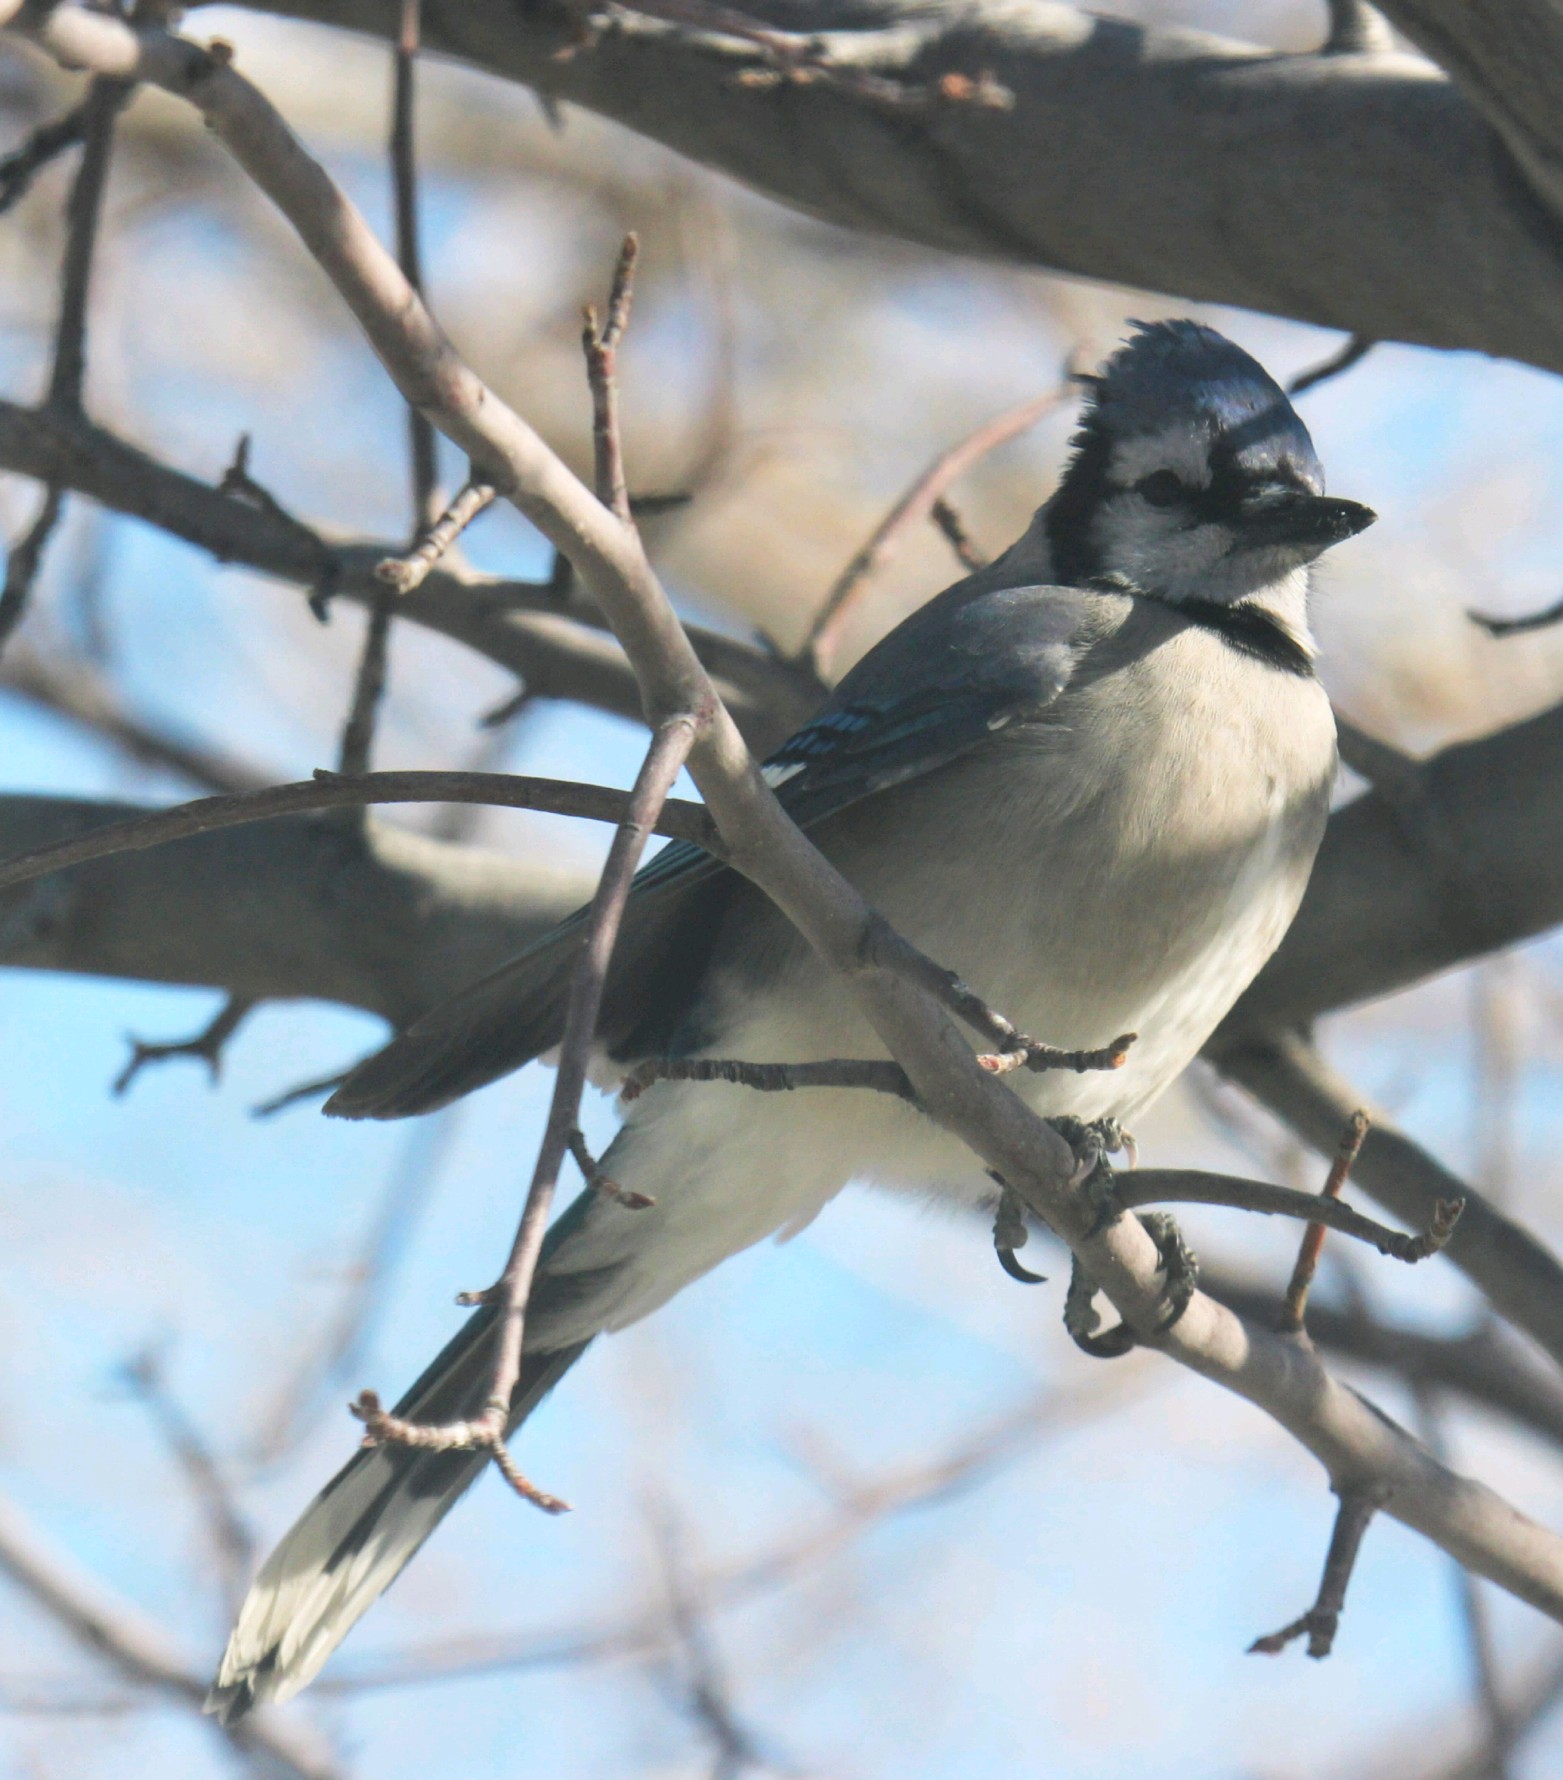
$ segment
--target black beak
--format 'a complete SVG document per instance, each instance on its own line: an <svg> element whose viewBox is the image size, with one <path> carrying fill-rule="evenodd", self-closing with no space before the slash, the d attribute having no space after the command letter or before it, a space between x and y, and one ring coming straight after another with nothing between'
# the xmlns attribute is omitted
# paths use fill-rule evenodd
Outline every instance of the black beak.
<svg viewBox="0 0 1563 1780"><path fill-rule="evenodd" d="M1363 531L1377 519L1376 513L1365 505L1342 498L1316 495L1295 489L1271 489L1243 501L1237 530L1244 546L1290 546L1320 552Z"/></svg>

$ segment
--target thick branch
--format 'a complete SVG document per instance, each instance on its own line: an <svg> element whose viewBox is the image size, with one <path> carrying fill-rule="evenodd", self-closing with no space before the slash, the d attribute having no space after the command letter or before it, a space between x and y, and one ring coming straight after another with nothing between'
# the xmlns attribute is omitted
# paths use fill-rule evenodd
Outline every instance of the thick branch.
<svg viewBox="0 0 1563 1780"><path fill-rule="evenodd" d="M120 853L0 895L0 962L12 966L211 987L258 999L305 998L337 1001L403 1023L537 939L589 896L594 877L582 868L505 857L374 823L360 836L329 817L292 816L201 835L150 851ZM0 841L7 853L27 851L150 814L133 805L49 797L0 796Z"/></svg>
<svg viewBox="0 0 1563 1780"><path fill-rule="evenodd" d="M372 608L385 587L376 572L385 559L402 554L400 544L321 538L277 511L243 500L166 466L90 422L66 420L0 400L0 467L87 496L112 510L139 517L225 562L240 563L309 589L328 575L331 596ZM396 615L462 643L515 674L541 696L575 699L628 718L641 716L638 691L622 652L593 612L574 608L565 613L547 588L436 567L396 603ZM693 639L745 732L763 753L812 714L824 689L804 671L724 635L696 632Z"/></svg>
<svg viewBox="0 0 1563 1780"><path fill-rule="evenodd" d="M1385 784L1333 815L1302 907L1281 948L1229 1015L1206 1049L1214 1061L1236 1044L1306 1023L1327 1011L1382 996L1459 963L1542 932L1563 920L1563 807L1555 794L1563 768L1562 704L1522 723L1415 763L1415 803L1402 789Z"/></svg>
<svg viewBox="0 0 1563 1780"><path fill-rule="evenodd" d="M1281 55L1192 30L1143 28L1042 1L1022 8L996 0L760 0L746 11L807 41L819 34L827 60L856 77L935 86L943 75L995 77L1015 98L1009 110L966 103L890 108L838 81L767 81L775 58L756 43L605 8L585 46L571 10L471 0L430 10L425 44L599 112L798 207L837 222L944 248L1282 314L1370 338L1479 350L1563 369L1558 229L1498 134L1458 87L1418 58L1401 55ZM385 0L263 0L263 9L388 36L396 30L397 8ZM1508 140L1530 142L1534 113L1547 106L1556 131L1556 56L1510 56L1503 64L1526 69L1522 125ZM1490 9L1453 0L1403 0L1390 11L1416 35L1412 15L1464 16L1463 44L1491 35ZM1517 11L1541 19L1543 0L1530 0Z"/></svg>

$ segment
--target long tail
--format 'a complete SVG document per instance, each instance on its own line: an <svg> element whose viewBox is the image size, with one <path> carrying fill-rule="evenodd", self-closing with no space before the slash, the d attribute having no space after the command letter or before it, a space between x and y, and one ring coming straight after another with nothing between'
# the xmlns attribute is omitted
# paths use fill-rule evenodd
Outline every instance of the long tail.
<svg viewBox="0 0 1563 1780"><path fill-rule="evenodd" d="M205 1707L228 1725L262 1702L286 1700L310 1682L359 1618L394 1580L481 1472L487 1455L467 1452L432 1452L382 1445L361 1451L326 1485L263 1565L244 1602ZM397 1404L394 1413L420 1422L441 1423L478 1415L488 1390L496 1313L480 1309L462 1328ZM545 1334L552 1313L578 1305L593 1283L591 1273L548 1274L545 1260L585 1221L586 1195L556 1222L528 1310L528 1326ZM526 1354L512 1402L510 1430L516 1430L589 1345L589 1337Z"/></svg>

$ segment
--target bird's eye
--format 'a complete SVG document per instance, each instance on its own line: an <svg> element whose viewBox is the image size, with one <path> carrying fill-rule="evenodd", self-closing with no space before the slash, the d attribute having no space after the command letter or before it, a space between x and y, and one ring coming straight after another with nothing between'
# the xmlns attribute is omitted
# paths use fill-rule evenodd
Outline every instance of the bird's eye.
<svg viewBox="0 0 1563 1780"><path fill-rule="evenodd" d="M1185 498L1187 491L1184 484L1174 471L1163 469L1144 476L1134 485L1136 491L1150 505L1163 508L1177 504Z"/></svg>

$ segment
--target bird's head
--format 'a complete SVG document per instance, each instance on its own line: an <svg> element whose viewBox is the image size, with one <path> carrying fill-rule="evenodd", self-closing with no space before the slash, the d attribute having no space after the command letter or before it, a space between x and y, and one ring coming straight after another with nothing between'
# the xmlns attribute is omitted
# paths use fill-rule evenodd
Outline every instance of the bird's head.
<svg viewBox="0 0 1563 1780"><path fill-rule="evenodd" d="M1332 545L1361 532L1376 516L1365 505L1323 494L1323 473L1309 434L1282 389L1253 358L1214 330L1190 320L1135 325L1136 333L1087 384L1090 392L1062 483L1043 513L1056 577L1071 585L1118 581L1171 603L1193 600L1257 606L1293 630L1303 628L1306 566Z"/></svg>

